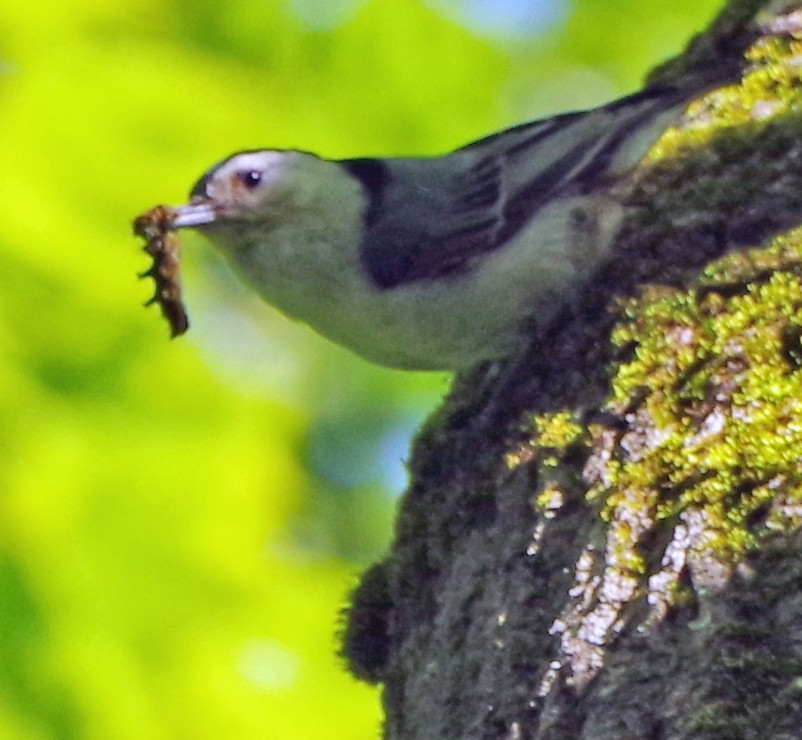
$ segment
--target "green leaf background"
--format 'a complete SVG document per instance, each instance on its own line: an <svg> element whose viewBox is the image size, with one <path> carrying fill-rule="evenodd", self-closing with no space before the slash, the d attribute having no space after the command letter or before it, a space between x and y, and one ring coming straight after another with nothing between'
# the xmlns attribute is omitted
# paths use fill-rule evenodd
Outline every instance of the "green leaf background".
<svg viewBox="0 0 802 740"><path fill-rule="evenodd" d="M204 169L232 151L260 146L305 148L331 156L437 154L505 125L567 109L591 106L634 89L650 65L677 51L720 5L715 0L644 3L640 0L582 0L560 5L561 19L540 33L537 28L485 29L467 23L457 0L364 0L358 3L191 0L49 0L45 6L9 1L0 7L0 666L0 740L109 739L375 738L380 721L378 691L349 678L336 654L338 615L359 572L387 546L410 433L447 388L447 376L391 372L369 366L274 313L241 287L206 243L190 234L183 237L184 287L193 328L173 342L155 308L141 309L152 288L134 277L149 264L130 232L130 218L158 202L179 203Z"/></svg>

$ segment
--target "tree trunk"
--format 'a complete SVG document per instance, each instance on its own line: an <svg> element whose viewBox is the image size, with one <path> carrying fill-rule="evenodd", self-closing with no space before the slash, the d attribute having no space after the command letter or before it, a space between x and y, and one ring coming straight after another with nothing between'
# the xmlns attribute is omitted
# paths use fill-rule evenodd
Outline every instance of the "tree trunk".
<svg viewBox="0 0 802 740"><path fill-rule="evenodd" d="M797 530L802 519L802 249L799 235L782 232L802 222L802 126L798 34L802 3L732 0L709 30L652 77L666 82L747 52L742 83L698 102L688 124L664 138L649 161L610 191L629 208L612 256L557 320L533 332L531 344L519 357L457 379L449 397L418 438L411 463L412 483L401 504L394 543L388 557L365 574L348 615L343 649L356 675L383 683L387 738L802 738L802 551Z"/></svg>

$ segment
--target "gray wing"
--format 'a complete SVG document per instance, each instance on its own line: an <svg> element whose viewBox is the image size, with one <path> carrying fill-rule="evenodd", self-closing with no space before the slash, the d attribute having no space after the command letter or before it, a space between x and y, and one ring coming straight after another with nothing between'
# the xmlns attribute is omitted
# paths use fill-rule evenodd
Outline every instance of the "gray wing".
<svg viewBox="0 0 802 740"><path fill-rule="evenodd" d="M445 157L428 159L349 159L340 163L364 185L370 203L365 214L365 235L360 254L363 267L377 288L388 289L402 284L460 274L513 238L543 206L558 197L591 191L603 181L638 162L659 135L681 111L688 92L665 88L648 90L591 111L566 114L509 129L473 143Z"/></svg>

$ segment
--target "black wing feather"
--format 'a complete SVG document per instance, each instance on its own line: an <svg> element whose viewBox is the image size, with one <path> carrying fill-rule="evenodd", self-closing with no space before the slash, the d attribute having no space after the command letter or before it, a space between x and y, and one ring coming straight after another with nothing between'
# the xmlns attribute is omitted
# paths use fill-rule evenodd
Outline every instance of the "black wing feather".
<svg viewBox="0 0 802 740"><path fill-rule="evenodd" d="M474 142L444 158L379 160L375 159L346 160L340 163L363 184L369 202L364 216L366 232L360 255L363 267L377 288L386 290L403 284L461 274L514 237L544 205L561 196L590 191L621 165L616 160L632 136L641 131L655 118L679 106L689 94L676 89L651 89L617 101L599 110L564 114L551 119L524 124ZM651 142L645 141L640 152L628 153L624 166L636 164Z"/></svg>

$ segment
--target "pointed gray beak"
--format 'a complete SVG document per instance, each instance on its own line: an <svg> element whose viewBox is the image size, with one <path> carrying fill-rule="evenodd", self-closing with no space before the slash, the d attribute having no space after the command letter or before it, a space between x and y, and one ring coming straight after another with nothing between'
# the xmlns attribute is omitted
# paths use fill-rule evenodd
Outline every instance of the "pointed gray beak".
<svg viewBox="0 0 802 740"><path fill-rule="evenodd" d="M176 206L173 210L175 214L171 221L170 227L174 229L191 228L201 226L214 222L218 216L211 202L203 198L195 196L187 205Z"/></svg>

